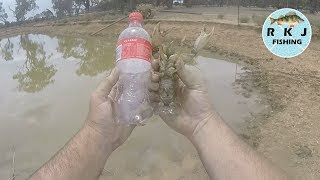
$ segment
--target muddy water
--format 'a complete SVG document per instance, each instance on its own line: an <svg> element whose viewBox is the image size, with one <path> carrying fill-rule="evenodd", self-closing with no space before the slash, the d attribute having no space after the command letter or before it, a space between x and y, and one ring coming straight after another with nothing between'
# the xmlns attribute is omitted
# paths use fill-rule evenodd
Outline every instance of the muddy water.
<svg viewBox="0 0 320 180"><path fill-rule="evenodd" d="M15 162L16 179L24 179L39 167L64 145L81 126L85 120L88 108L88 102L90 94L97 84L114 65L114 41L88 38L56 37L51 37L43 35L22 35L0 41L0 162L0 179L7 179L11 176L12 154L13 148L16 153ZM116 151L109 159L101 179L208 179L208 178L194 149L186 139L171 130L158 118L154 116L146 126L136 128L132 135L125 144ZM244 97L241 93L241 88L235 86L234 82L243 71L240 66L227 62L203 57L199 57L199 67L203 72L208 84L212 101L215 108L230 125L236 130L246 117L250 116L250 112L258 112L264 107L258 103L259 98L254 92L249 96Z"/></svg>

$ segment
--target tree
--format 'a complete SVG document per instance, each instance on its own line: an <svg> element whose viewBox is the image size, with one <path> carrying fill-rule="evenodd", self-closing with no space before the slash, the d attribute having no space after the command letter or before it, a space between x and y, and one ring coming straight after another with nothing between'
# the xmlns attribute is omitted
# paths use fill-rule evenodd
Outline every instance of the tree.
<svg viewBox="0 0 320 180"><path fill-rule="evenodd" d="M44 44L36 42L31 40L29 35L20 35L20 44L26 55L26 60L23 66L18 73L12 77L17 80L19 84L18 89L26 92L33 93L38 92L42 90L50 84L55 83L53 78L57 71L54 65L48 65L46 60L50 58L50 56L47 56L44 48Z"/></svg>
<svg viewBox="0 0 320 180"><path fill-rule="evenodd" d="M160 6L161 2L161 0L155 0L154 5L156 6Z"/></svg>
<svg viewBox="0 0 320 180"><path fill-rule="evenodd" d="M35 0L16 0L16 5L15 10L10 9L14 14L15 17L18 23L19 22L24 21L26 19L25 16L27 13L38 8L38 7L35 2Z"/></svg>
<svg viewBox="0 0 320 180"><path fill-rule="evenodd" d="M54 17L54 15L52 11L48 9L47 9L41 13L46 19L49 19Z"/></svg>
<svg viewBox="0 0 320 180"><path fill-rule="evenodd" d="M78 15L80 11L81 7L83 3L83 0L74 0L74 6L75 14Z"/></svg>
<svg viewBox="0 0 320 180"><path fill-rule="evenodd" d="M13 55L14 45L10 40L8 37L6 44L5 43L3 47L1 47L1 50L2 58L7 61L13 60Z"/></svg>
<svg viewBox="0 0 320 180"><path fill-rule="evenodd" d="M113 8L115 9L119 9L123 12L124 11L125 1L126 0L112 0Z"/></svg>
<svg viewBox="0 0 320 180"><path fill-rule="evenodd" d="M89 11L90 5L90 0L83 0L83 1L85 8L86 11Z"/></svg>
<svg viewBox="0 0 320 180"><path fill-rule="evenodd" d="M136 9L137 2L135 1L137 0L127 0L128 6L128 8L129 12L130 12Z"/></svg>
<svg viewBox="0 0 320 180"><path fill-rule="evenodd" d="M0 4L0 21L4 23L5 24L7 24L7 20L8 16L7 13L6 13L4 8L2 7L3 3L1 1Z"/></svg>
<svg viewBox="0 0 320 180"><path fill-rule="evenodd" d="M62 17L66 15L72 15L73 13L73 4L74 0L52 0L53 8L55 10L57 17Z"/></svg>
<svg viewBox="0 0 320 180"><path fill-rule="evenodd" d="M54 18L54 14L51 12L52 11L48 9L42 12L37 14L33 17L31 19L36 21L39 20L46 20Z"/></svg>
<svg viewBox="0 0 320 180"><path fill-rule="evenodd" d="M76 15L78 15L83 4L83 7L84 5L86 11L88 12L90 8L91 4L90 0L74 0L74 10Z"/></svg>
<svg viewBox="0 0 320 180"><path fill-rule="evenodd" d="M166 0L166 4L169 9L171 9L173 6L173 0Z"/></svg>
<svg viewBox="0 0 320 180"><path fill-rule="evenodd" d="M192 7L192 0L185 0L184 2L187 8L188 7Z"/></svg>
<svg viewBox="0 0 320 180"><path fill-rule="evenodd" d="M92 7L93 6L95 6L101 3L101 1L104 1L102 0L91 0Z"/></svg>

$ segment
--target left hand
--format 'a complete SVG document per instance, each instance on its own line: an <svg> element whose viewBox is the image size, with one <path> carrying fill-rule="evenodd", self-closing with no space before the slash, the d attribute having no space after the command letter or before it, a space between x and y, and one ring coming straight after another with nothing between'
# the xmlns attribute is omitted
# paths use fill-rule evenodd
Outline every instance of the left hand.
<svg viewBox="0 0 320 180"><path fill-rule="evenodd" d="M86 125L91 127L95 131L101 134L105 138L108 143L111 143L112 149L114 150L124 143L130 135L134 128L134 126L130 126L124 125L117 123L115 114L114 105L114 100L116 96L117 87L116 83L118 82L119 76L119 72L117 68L112 70L111 74L100 83L95 91L92 93L90 103L90 108L87 120Z"/></svg>

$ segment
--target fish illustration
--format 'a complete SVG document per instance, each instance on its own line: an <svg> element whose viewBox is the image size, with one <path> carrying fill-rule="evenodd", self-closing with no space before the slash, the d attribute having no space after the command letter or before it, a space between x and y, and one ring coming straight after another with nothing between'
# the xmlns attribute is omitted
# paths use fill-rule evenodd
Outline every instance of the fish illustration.
<svg viewBox="0 0 320 180"><path fill-rule="evenodd" d="M305 21L297 15L296 14L295 12L290 12L285 15L282 15L278 18L277 19L270 17L271 25L275 23L276 21L278 25L286 24L290 25L290 28L292 28L297 24L299 24Z"/></svg>

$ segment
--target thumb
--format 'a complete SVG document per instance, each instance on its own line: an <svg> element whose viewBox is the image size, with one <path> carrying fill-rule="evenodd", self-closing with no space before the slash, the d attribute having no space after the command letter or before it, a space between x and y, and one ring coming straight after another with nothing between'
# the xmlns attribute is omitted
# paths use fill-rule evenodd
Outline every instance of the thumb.
<svg viewBox="0 0 320 180"><path fill-rule="evenodd" d="M108 77L103 80L98 86L96 90L97 94L103 96L109 95L112 89L115 85L117 82L119 78L119 70L116 68L114 68Z"/></svg>
<svg viewBox="0 0 320 180"><path fill-rule="evenodd" d="M204 85L204 81L202 76L200 70L193 66L189 65L185 65L182 59L180 57L176 63L176 65L177 73L181 81L185 84L187 88L192 89L202 90L205 89Z"/></svg>

